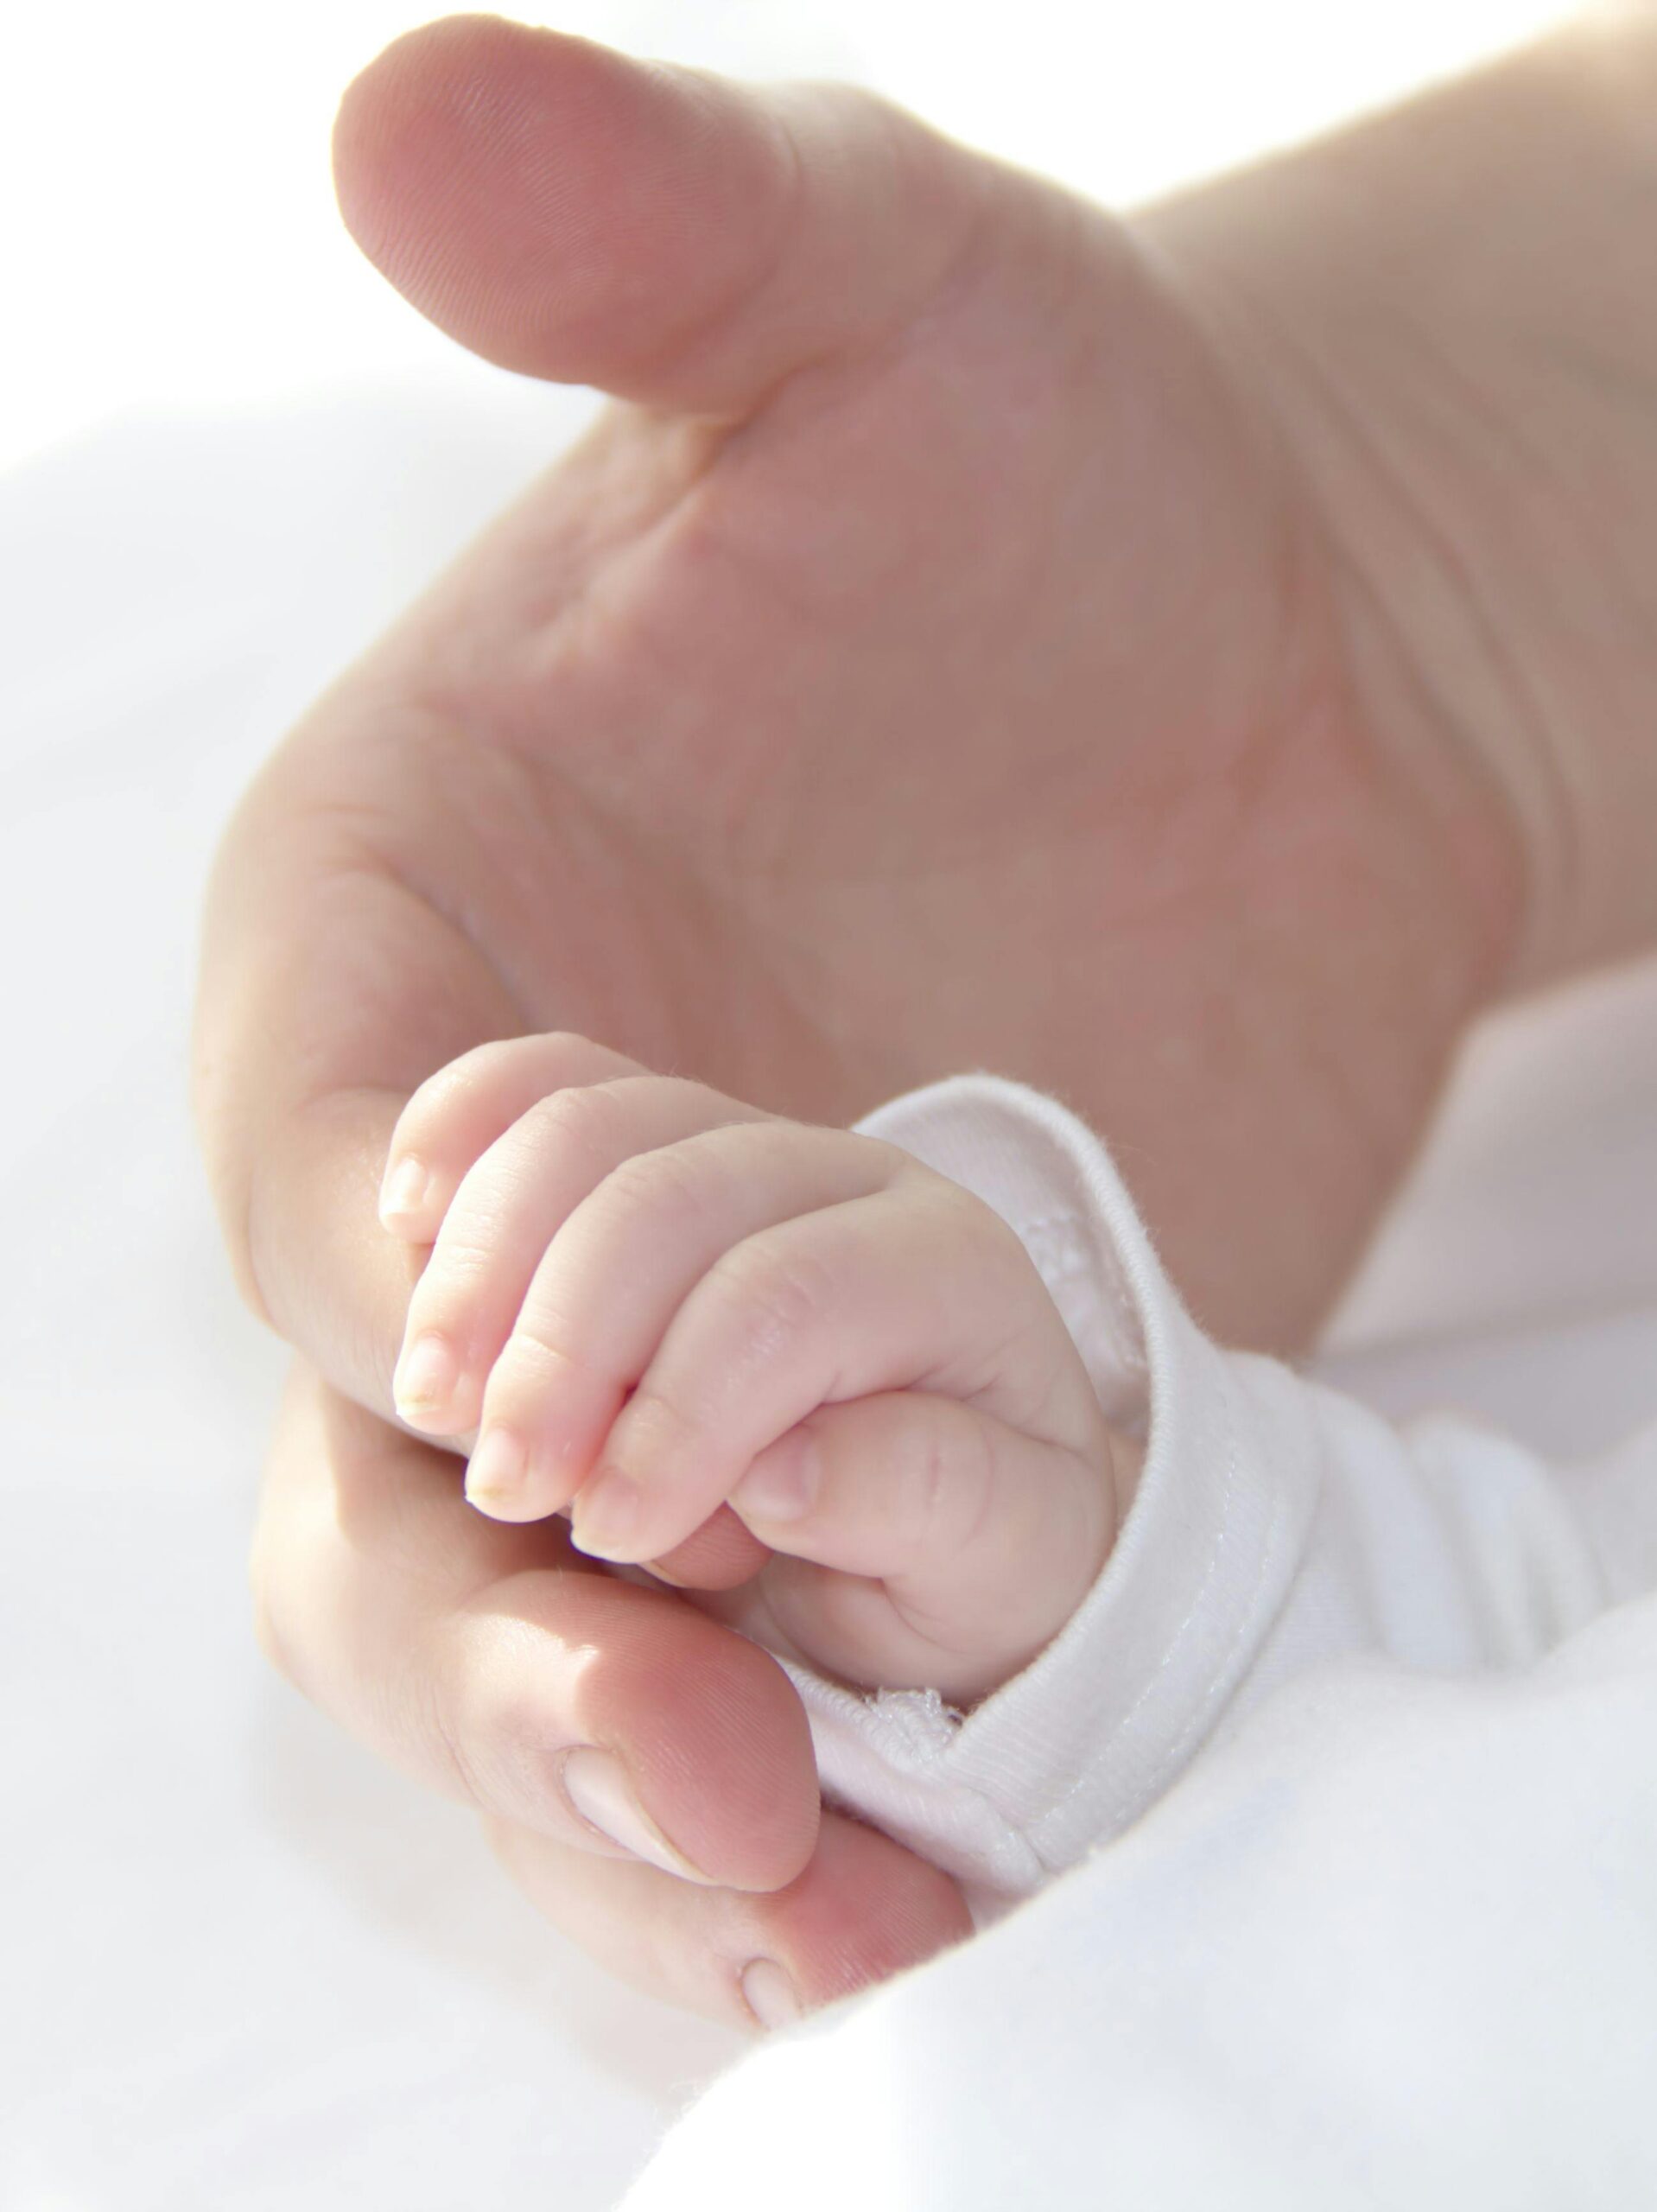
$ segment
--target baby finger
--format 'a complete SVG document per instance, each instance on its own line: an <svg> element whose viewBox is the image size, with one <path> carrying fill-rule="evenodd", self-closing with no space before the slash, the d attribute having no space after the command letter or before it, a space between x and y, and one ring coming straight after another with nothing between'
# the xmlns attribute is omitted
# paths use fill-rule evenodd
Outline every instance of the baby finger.
<svg viewBox="0 0 1657 2212"><path fill-rule="evenodd" d="M419 1243L431 1243L467 1172L537 1100L565 1088L648 1073L637 1061L574 1033L556 1032L488 1041L458 1057L425 1080L407 1100L393 1131L378 1203L381 1224L397 1236Z"/></svg>
<svg viewBox="0 0 1657 2212"><path fill-rule="evenodd" d="M1097 1452L1082 1453L1037 1440L957 1400L910 1389L823 1407L758 1457L730 1497L731 1510L779 1556L767 1567L764 1589L778 1628L816 1664L857 1685L933 1688L958 1701L982 1695L1026 1665L1068 1619L1103 1568L1126 1506L1138 1448L1100 1423Z"/></svg>

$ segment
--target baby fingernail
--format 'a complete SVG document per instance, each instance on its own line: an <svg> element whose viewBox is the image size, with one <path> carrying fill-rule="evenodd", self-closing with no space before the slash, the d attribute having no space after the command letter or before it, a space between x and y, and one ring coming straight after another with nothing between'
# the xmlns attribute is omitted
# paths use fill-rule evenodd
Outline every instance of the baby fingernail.
<svg viewBox="0 0 1657 2212"><path fill-rule="evenodd" d="M804 1517L816 1500L821 1473L820 1451L815 1438L807 1431L796 1431L762 1452L732 1491L728 1502L739 1516L768 1522L786 1523Z"/></svg>
<svg viewBox="0 0 1657 2212"><path fill-rule="evenodd" d="M566 1754L560 1774L564 1794L579 1816L611 1841L664 1872L705 1885L708 1878L682 1856L643 1810L623 1764L615 1755L592 1746L581 1746Z"/></svg>
<svg viewBox="0 0 1657 2212"><path fill-rule="evenodd" d="M802 2017L803 2009L792 1982L784 1970L772 1960L760 1958L752 1961L740 1976L740 1984L745 2001L761 2025L770 2031L786 2027Z"/></svg>
<svg viewBox="0 0 1657 2212"><path fill-rule="evenodd" d="M417 1159L407 1158L390 1172L384 1181L378 1206L382 1223L389 1223L392 1218L422 1214L431 1183L429 1170Z"/></svg>
<svg viewBox="0 0 1657 2212"><path fill-rule="evenodd" d="M644 1497L638 1485L626 1477L612 1472L593 1478L575 1499L572 1519L572 1540L577 1548L590 1555L609 1559L632 1548L634 1534L643 1518Z"/></svg>
<svg viewBox="0 0 1657 2212"><path fill-rule="evenodd" d="M524 1491L528 1468L528 1453L523 1443L508 1430L492 1426L483 1433L469 1460L464 1490L468 1501L485 1510L514 1503Z"/></svg>
<svg viewBox="0 0 1657 2212"><path fill-rule="evenodd" d="M399 1413L412 1421L428 1415L448 1402L458 1378L458 1363L447 1340L436 1333L426 1333L418 1338L399 1362L393 1385L394 1399Z"/></svg>

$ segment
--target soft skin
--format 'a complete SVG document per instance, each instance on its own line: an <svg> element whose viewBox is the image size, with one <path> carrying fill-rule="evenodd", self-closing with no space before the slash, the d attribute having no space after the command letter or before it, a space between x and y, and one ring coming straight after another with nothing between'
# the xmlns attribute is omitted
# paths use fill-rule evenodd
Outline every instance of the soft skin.
<svg viewBox="0 0 1657 2212"><path fill-rule="evenodd" d="M742 1591L720 1616L788 1656L860 1688L932 1688L959 1707L981 1699L1027 1666L1070 1618L1101 1573L1123 1517L1140 1455L1105 1420L1084 1363L1029 1253L1008 1224L975 1195L892 1144L765 1114L685 1078L663 1077L581 1039L556 1033L485 1045L440 1071L414 1095L394 1131L380 1210L388 1229L426 1252L393 1384L399 1417L428 1436L472 1439L466 1491L479 1510L517 1523L568 1511L584 1554L629 1566L670 1559L677 1584Z"/></svg>
<svg viewBox="0 0 1657 2212"><path fill-rule="evenodd" d="M1612 438L1657 350L1621 294L1572 302L1578 359L1549 385L1564 457L1492 512L1483 480L1441 462L1510 400L1533 445L1548 436L1505 334L1483 391L1406 303L1436 287L1479 337L1447 219L1488 168L1527 249L1498 273L1548 315L1595 206L1644 208L1643 141L1603 128L1599 56L1566 41L1273 167L1122 222L944 142L860 93L746 91L486 18L460 18L399 40L347 92L335 139L340 204L364 250L420 309L481 354L533 375L597 383L622 399L317 706L259 776L226 834L206 912L195 1082L203 1147L243 1292L299 1356L270 1455L254 1576L266 1645L293 1680L372 1748L477 1806L513 1872L562 1928L651 1988L735 2019L749 1961L808 2007L927 1955L968 1927L953 1885L879 1836L820 1812L803 1714L777 1667L682 1599L581 1565L552 1528L493 1525L465 1504L452 1460L392 1424L391 1375L417 1265L375 1218L381 1164L404 1103L434 1069L486 1039L570 1030L780 1114L836 1124L929 1076L987 1065L1067 1097L1113 1141L1185 1294L1221 1334L1281 1348L1305 1340L1418 1141L1462 1029L1516 967L1541 975L1638 935L1651 871L1628 871L1626 715L1654 632L1641 601L1657 495ZM1528 586L1565 512L1598 632L1540 622L1522 670L1482 644ZM607 1847L560 1783L571 1747L608 1754L611 1781L690 1882ZM1371 321L1400 301L1390 357L1366 327L1345 378L1338 300L1355 266ZM1565 462L1615 487L1610 531ZM1551 178L1528 124L1552 102ZM1510 742L1514 695L1550 705ZM1429 558L1444 589L1411 596Z"/></svg>

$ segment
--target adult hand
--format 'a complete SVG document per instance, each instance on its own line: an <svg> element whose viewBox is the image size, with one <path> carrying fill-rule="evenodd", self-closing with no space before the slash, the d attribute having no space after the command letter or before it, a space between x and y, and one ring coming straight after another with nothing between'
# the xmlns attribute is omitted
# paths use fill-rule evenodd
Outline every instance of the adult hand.
<svg viewBox="0 0 1657 2212"><path fill-rule="evenodd" d="M1113 1140L1190 1300L1224 1336L1292 1344L1323 1311L1415 1140L1457 1033L1507 963L1519 918L1518 845L1510 810L1364 590L1263 394L1263 354L1228 356L1200 287L1134 231L848 92L752 92L486 18L460 18L401 40L346 94L335 145L342 207L364 249L421 309L481 354L536 376L595 383L624 399L316 708L258 779L226 836L209 906L199 1023L198 1110L211 1173L245 1294L303 1357L273 1452L257 1572L268 1643L295 1681L373 1745L478 1804L515 1872L563 1925L650 1986L733 2016L747 1961L773 1962L755 1983L816 2003L965 1931L954 1888L879 1836L818 1813L803 1717L778 1669L682 1599L577 1567L560 1530L486 1525L462 1503L454 1463L390 1426L390 1377L412 1274L374 1214L387 1137L403 1098L435 1065L484 1038L562 1027L782 1112L841 1123L895 1090L961 1066L991 1065L1066 1096ZM606 1852L570 1800L621 1836L693 1881Z"/></svg>

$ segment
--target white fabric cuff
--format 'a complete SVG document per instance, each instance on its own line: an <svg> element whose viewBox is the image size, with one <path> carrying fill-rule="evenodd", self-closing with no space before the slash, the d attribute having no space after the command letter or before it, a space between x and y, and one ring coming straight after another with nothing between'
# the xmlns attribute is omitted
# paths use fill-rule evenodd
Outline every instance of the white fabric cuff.
<svg viewBox="0 0 1657 2212"><path fill-rule="evenodd" d="M810 1719L825 1792L962 1879L976 1904L1027 1893L1136 1820L1189 1763L1253 1663L1292 1579L1317 1497L1316 1447L1298 1384L1271 1363L1220 1354L1186 1316L1103 1147L1077 1118L1052 1100L999 1077L955 1076L882 1105L858 1128L905 1149L982 1198L1019 1233L1080 1347L1108 1416L1148 1438L1141 1481L1113 1554L1094 1589L1057 1638L1022 1672L962 1719L932 1692L854 1693L789 1663Z"/></svg>

